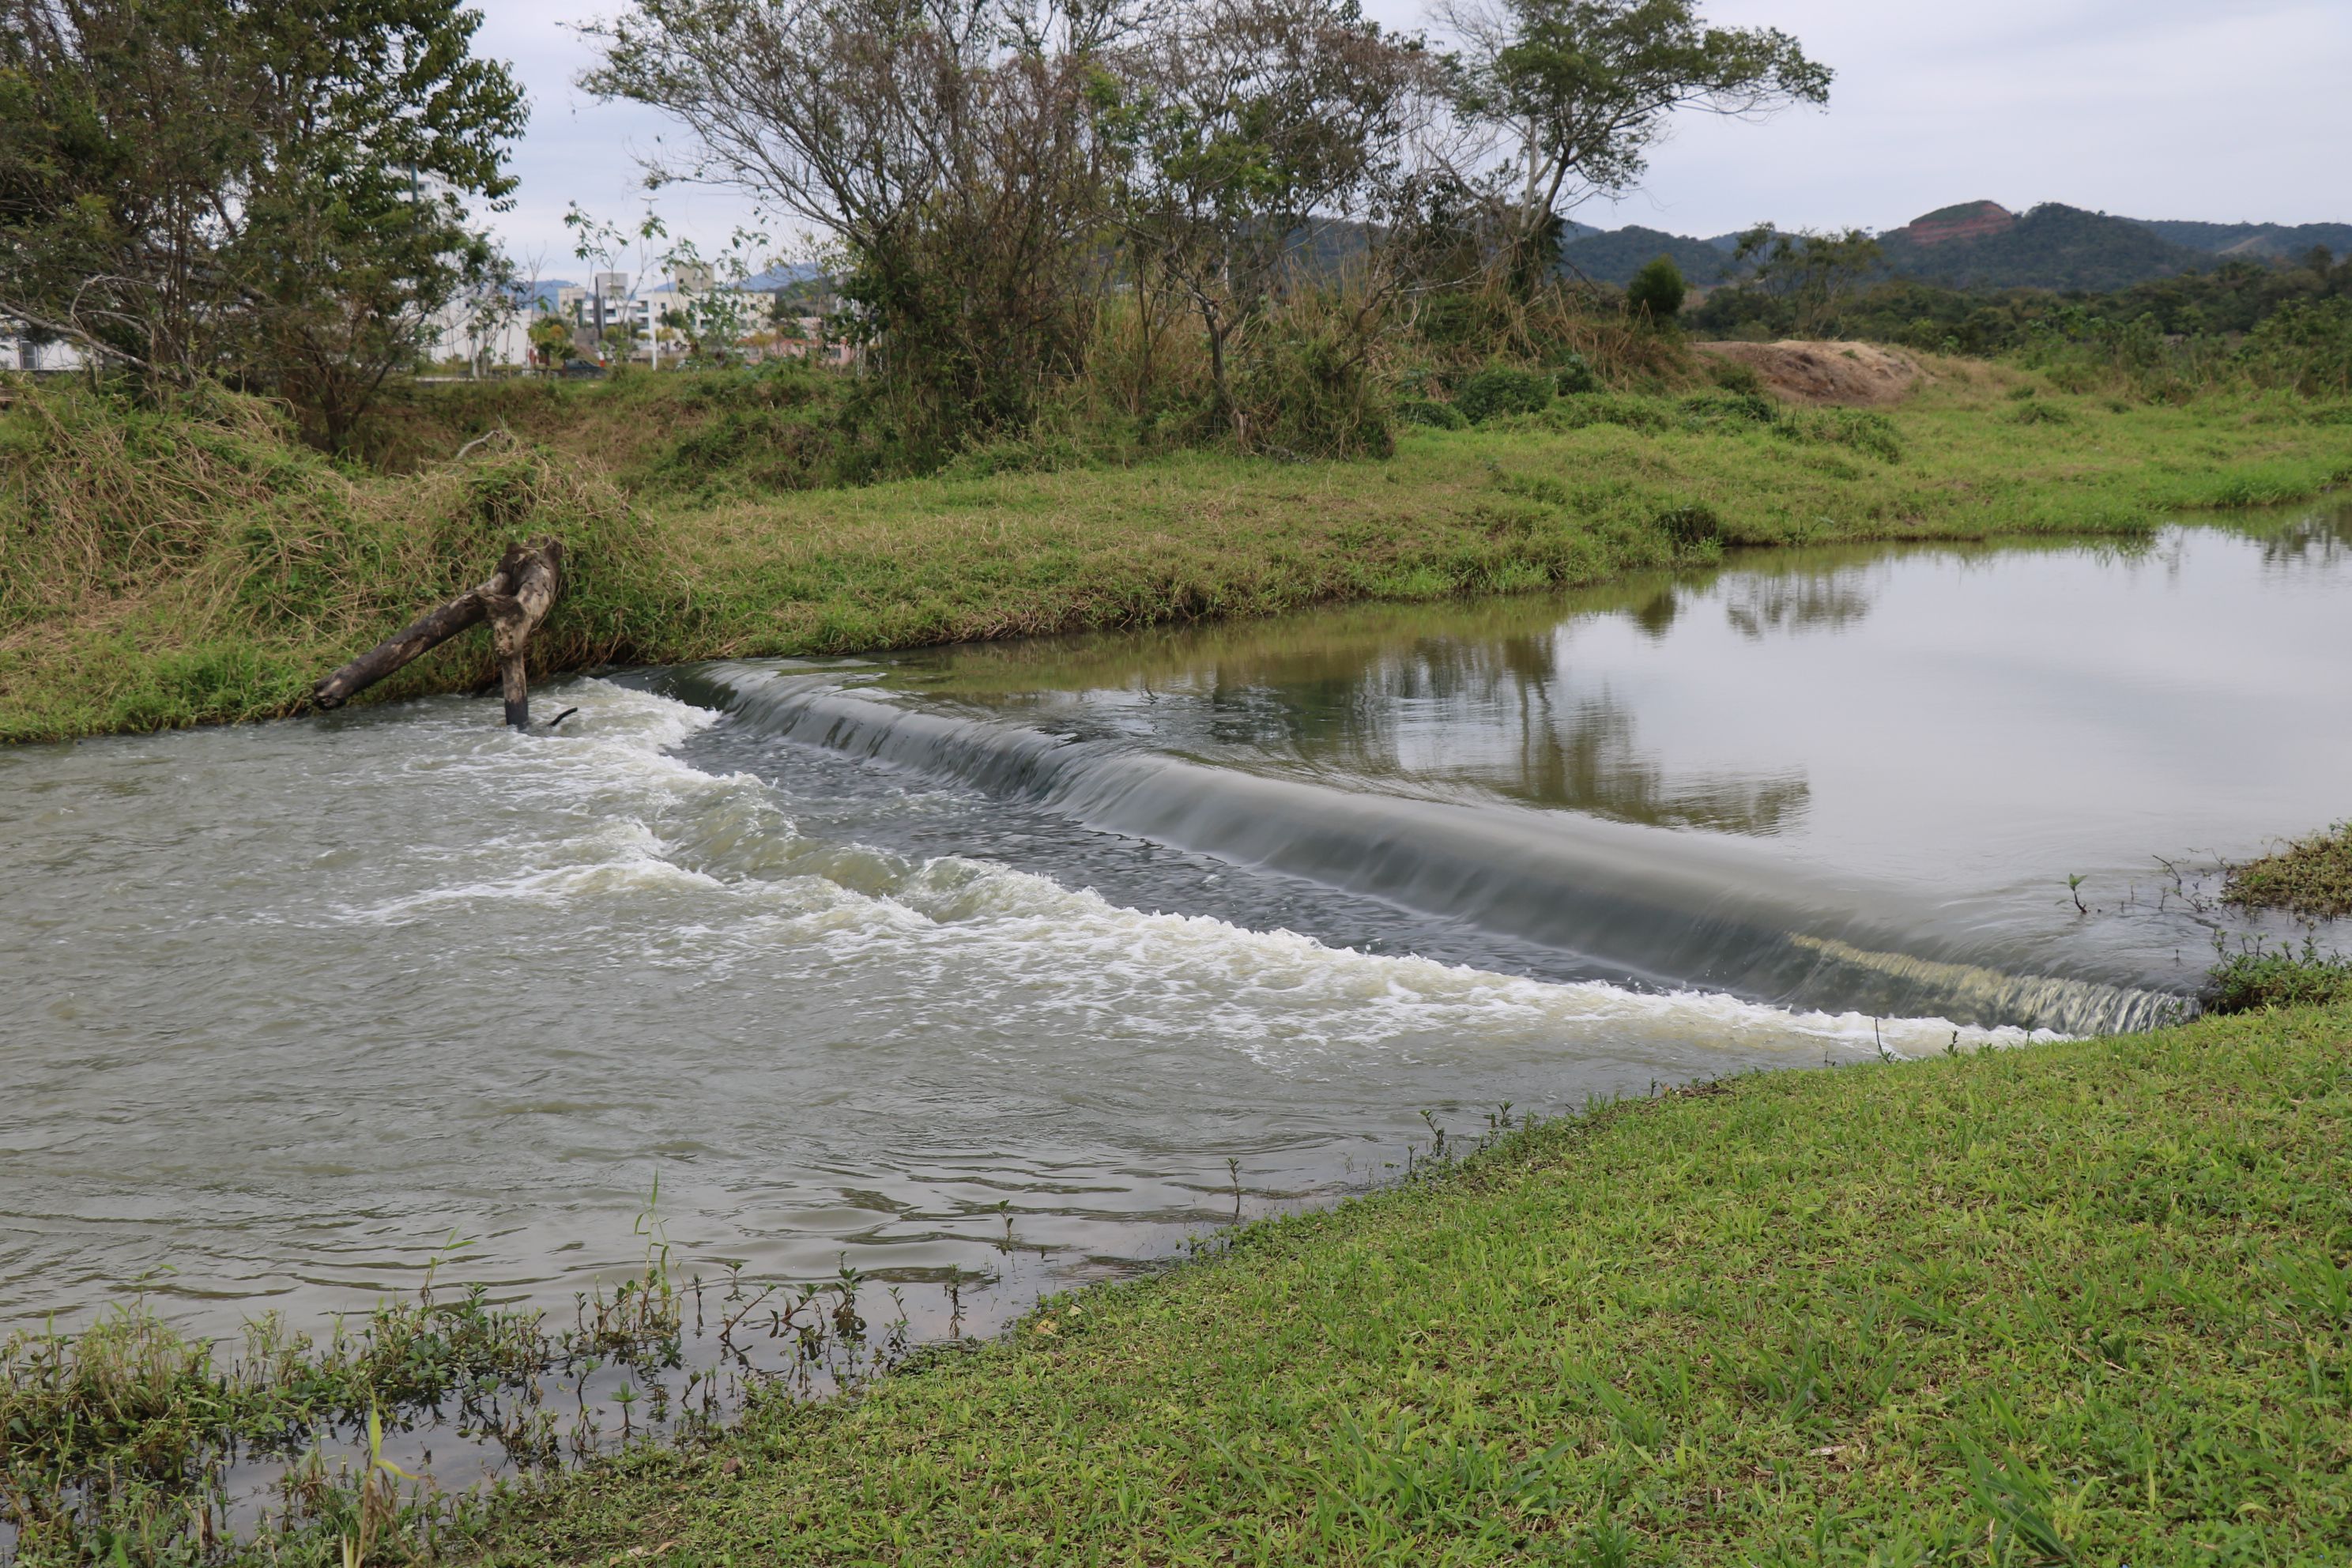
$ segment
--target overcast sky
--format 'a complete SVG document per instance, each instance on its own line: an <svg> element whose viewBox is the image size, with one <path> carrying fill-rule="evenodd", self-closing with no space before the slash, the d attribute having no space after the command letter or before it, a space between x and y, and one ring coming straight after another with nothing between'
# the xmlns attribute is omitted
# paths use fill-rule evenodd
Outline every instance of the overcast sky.
<svg viewBox="0 0 2352 1568"><path fill-rule="evenodd" d="M1704 13L1717 23L1784 27L1839 73L1829 109L1790 112L1760 124L1685 117L1656 156L1643 189L1612 209L1590 205L1575 216L1607 227L1633 223L1705 237L1769 219L1785 226L1894 227L1934 207L1986 197L2018 210L2044 200L2137 216L2284 222L2352 221L2347 83L2352 81L2352 0L1973 0L1963 5L1913 0L1711 0ZM564 25L614 9L607 0L478 0L486 16L478 47L515 66L532 100L531 126L517 152L518 203L495 223L520 260L550 277L580 273L562 216L571 201L610 221L635 216L646 201L635 160L678 133L651 110L598 103L572 85L592 55ZM754 216L748 201L721 193L667 189L655 199L671 228L711 248ZM1416 0L1366 0L1366 9L1391 25L1419 26Z"/></svg>

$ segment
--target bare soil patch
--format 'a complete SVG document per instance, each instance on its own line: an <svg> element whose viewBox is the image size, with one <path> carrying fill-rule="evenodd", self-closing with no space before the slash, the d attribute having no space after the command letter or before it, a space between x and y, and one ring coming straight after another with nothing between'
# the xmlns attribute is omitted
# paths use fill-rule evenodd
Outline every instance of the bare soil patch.
<svg viewBox="0 0 2352 1568"><path fill-rule="evenodd" d="M1804 405L1887 406L1900 402L1925 374L1916 361L1906 354L1867 343L1817 341L1785 341L1770 343L1731 342L1703 342L1693 345L1697 353L1749 365L1769 391L1784 400Z"/></svg>

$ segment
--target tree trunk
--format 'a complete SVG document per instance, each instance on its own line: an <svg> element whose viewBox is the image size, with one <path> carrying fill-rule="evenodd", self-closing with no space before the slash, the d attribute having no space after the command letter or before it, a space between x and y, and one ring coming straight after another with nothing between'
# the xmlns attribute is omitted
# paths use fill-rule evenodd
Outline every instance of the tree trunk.
<svg viewBox="0 0 2352 1568"><path fill-rule="evenodd" d="M560 594L562 585L562 545L551 537L530 545L510 546L493 582L503 581L511 589L480 594L491 622L493 644L499 661L506 722L519 731L529 729L526 644Z"/></svg>
<svg viewBox="0 0 2352 1568"><path fill-rule="evenodd" d="M490 622L505 700L507 722L520 731L528 726L528 703L525 655L527 641L562 593L562 549L561 541L549 537L509 547L493 574L486 581L424 616L389 639L315 683L312 693L314 706L331 710L451 637L486 620Z"/></svg>

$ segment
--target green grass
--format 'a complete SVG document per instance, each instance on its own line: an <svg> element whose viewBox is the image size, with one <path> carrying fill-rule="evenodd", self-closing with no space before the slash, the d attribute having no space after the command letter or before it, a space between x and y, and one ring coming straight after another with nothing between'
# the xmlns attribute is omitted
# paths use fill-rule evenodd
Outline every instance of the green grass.
<svg viewBox="0 0 2352 1568"><path fill-rule="evenodd" d="M1886 1067L1759 1076L1527 1130L1440 1177L1234 1234L1229 1252L1145 1280L1053 1300L1003 1342L940 1354L841 1405L767 1404L709 1451L645 1450L504 1502L455 1556L493 1563L1922 1563L2341 1564L2352 1533L2352 1006L2212 1019L2162 1033Z"/></svg>
<svg viewBox="0 0 2352 1568"><path fill-rule="evenodd" d="M2320 952L2315 937L2307 937L2302 952L2254 943L2225 955L2210 972L2202 999L2209 1011L2223 1014L2242 1013L2273 1007L2324 1005L2352 1000L2352 957Z"/></svg>
<svg viewBox="0 0 2352 1568"><path fill-rule="evenodd" d="M587 447L498 447L408 476L355 475L290 446L247 408L195 418L121 417L82 395L21 399L0 426L0 741L37 740L295 713L317 677L488 570L505 539L543 530L564 535L574 580L535 654L542 671L610 662L822 653L1271 613L1347 600L1407 601L1595 584L1624 572L1709 558L1726 545L2144 531L2172 511L2300 500L2352 477L2352 426L2319 422L2311 405L2282 397L2212 397L2183 406L2130 406L2046 395L2066 420L2026 428L2011 417L2010 372L1954 363L1907 404L1885 415L1773 414L1736 395L1580 397L1465 430L1408 429L1392 460L1295 465L1198 450L1127 465L989 473L994 459L863 489L754 492L737 472L701 473L690 491L655 479L728 413L688 377L618 384L608 410L583 388L571 399L641 432L610 466ZM478 634L420 665L384 695L470 687L488 676L487 646ZM554 441L607 430L593 421L539 432ZM756 441L730 460L758 468L773 457Z"/></svg>
<svg viewBox="0 0 2352 1568"><path fill-rule="evenodd" d="M2276 909L2310 921L2329 920L2352 914L2352 821L2289 844L2269 855L2226 868L2222 900L2243 909Z"/></svg>

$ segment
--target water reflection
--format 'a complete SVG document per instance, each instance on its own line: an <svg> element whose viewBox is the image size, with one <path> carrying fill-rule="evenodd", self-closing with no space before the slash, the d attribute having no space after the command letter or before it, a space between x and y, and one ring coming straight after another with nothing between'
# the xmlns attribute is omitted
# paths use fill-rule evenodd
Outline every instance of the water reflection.
<svg viewBox="0 0 2352 1568"><path fill-rule="evenodd" d="M1843 630L1863 620L1870 609L1865 572L1857 568L1784 577L1754 576L1738 583L1722 595L1727 622L1749 641L1759 641L1769 635L1812 629Z"/></svg>
<svg viewBox="0 0 2352 1568"><path fill-rule="evenodd" d="M2174 604L2133 596L2141 567L2151 565L2177 596L2190 553L2204 552L2197 593L2238 595L2220 614L2254 635L2264 623L2262 605L2223 583L2223 555L2251 552L2263 575L2317 580L2352 557L2352 510L2251 517L2241 514L2138 538L1825 547L1748 552L1708 570L1647 574L1575 594L1484 603L1360 607L1280 621L960 647L904 657L878 672L885 685L1086 736L1121 735L1224 765L1305 773L1390 792L1450 798L1469 795L1648 826L1774 838L1806 827L1816 798L1822 732L1855 728L1853 705L1918 701L1956 713L2042 703L2070 678L2058 666L1997 698L1987 682L2019 680L2021 671L1967 681L1945 693L1874 668L1868 641L1905 651L1923 634L1964 637L1940 656L1986 661L2037 648L2062 664L2079 656L2055 647L2105 614L2126 617L2117 637L2159 637ZM2037 556L2069 562L2016 605L1978 575L2025 570ZM1906 625L1862 637L1891 593L1903 597ZM1769 709L1784 728L1762 744L1729 739ZM1980 595L1991 618L1937 629ZM1784 666L1796 689L1773 689L1758 672ZM2080 736L2036 738L2060 753ZM1826 636L1824 649L1806 657L1796 645Z"/></svg>
<svg viewBox="0 0 2352 1568"><path fill-rule="evenodd" d="M1885 546L1767 552L1707 570L1649 574L1568 595L1485 604L1363 607L1271 624L961 647L907 657L883 674L887 685L1068 725L1075 734L1123 727L1216 761L1262 766L1273 761L1420 794L1476 793L1544 808L1581 812L1634 824L1769 837L1802 819L1811 794L1804 766L1677 765L1643 742L1639 710L1579 647L1604 625L1629 626L1652 644L1664 644L1687 613L1709 605L1745 640L1851 627L1866 617L1888 558ZM1964 563L1986 555L1985 546L1939 546L1934 553Z"/></svg>
<svg viewBox="0 0 2352 1568"><path fill-rule="evenodd" d="M2312 567L2335 568L2352 559L2352 508L2302 516L2283 526L2263 530L2256 535L2265 568L2282 571Z"/></svg>

